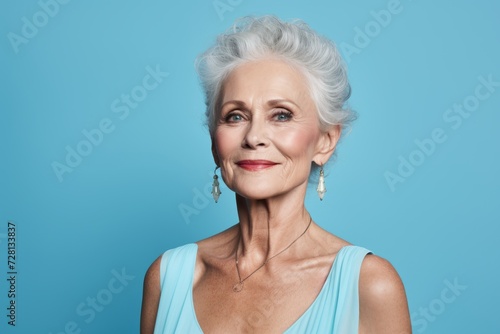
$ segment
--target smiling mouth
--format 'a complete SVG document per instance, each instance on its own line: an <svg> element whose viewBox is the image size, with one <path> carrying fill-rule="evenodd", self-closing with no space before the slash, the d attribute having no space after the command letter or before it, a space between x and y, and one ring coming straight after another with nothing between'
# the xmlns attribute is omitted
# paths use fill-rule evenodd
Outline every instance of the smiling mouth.
<svg viewBox="0 0 500 334"><path fill-rule="evenodd" d="M265 160L241 160L236 163L238 166L246 170L253 171L257 171L273 167L274 166L278 164L276 163L271 161Z"/></svg>

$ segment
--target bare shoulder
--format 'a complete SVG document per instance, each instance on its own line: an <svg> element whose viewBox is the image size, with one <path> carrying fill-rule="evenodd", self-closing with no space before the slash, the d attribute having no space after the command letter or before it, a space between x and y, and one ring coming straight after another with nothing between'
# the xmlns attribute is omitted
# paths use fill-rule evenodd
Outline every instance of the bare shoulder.
<svg viewBox="0 0 500 334"><path fill-rule="evenodd" d="M313 241L314 247L321 250L326 255L332 255L332 254L336 256L341 249L346 246L352 245L351 243L339 237L324 229L319 225L313 225L310 231L309 236Z"/></svg>
<svg viewBox="0 0 500 334"><path fill-rule="evenodd" d="M393 333L402 334L411 333L411 325L405 289L400 277L395 269L390 262L376 255L370 254L365 257L362 263L359 281L360 319L359 333Z"/></svg>
<svg viewBox="0 0 500 334"><path fill-rule="evenodd" d="M198 256L203 258L212 256L216 257L226 255L228 246L233 247L235 240L238 236L238 231L239 229L238 224L236 224L223 231L204 239L195 243L198 245Z"/></svg>
<svg viewBox="0 0 500 334"><path fill-rule="evenodd" d="M159 256L150 266L146 272L144 279L143 290L143 295L141 313L141 319L140 330L141 334L153 333L161 293L160 284L160 268L162 256Z"/></svg>
<svg viewBox="0 0 500 334"><path fill-rule="evenodd" d="M146 272L144 280L144 287L149 289L156 290L159 292L160 288L160 268L162 256L161 254L155 261L151 264Z"/></svg>

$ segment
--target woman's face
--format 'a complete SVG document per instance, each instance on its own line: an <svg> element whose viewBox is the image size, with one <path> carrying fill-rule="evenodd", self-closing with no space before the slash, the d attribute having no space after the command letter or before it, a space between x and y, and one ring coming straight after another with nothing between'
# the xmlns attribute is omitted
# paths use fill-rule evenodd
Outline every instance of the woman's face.
<svg viewBox="0 0 500 334"><path fill-rule="evenodd" d="M318 117L315 105L309 93L305 77L298 71L285 62L275 59L268 59L246 63L234 69L224 83L221 104L217 118L218 122L213 137L213 150L215 162L221 167L222 177L229 188L247 199L265 199L306 188L312 161L321 164L325 163L333 151L331 136L320 131ZM327 151L326 146L332 148Z"/></svg>

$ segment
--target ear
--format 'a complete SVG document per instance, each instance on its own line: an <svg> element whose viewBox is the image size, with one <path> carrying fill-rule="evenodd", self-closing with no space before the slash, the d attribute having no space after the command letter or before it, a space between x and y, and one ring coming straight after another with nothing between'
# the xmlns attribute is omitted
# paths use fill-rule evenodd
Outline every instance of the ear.
<svg viewBox="0 0 500 334"><path fill-rule="evenodd" d="M220 166L220 162L219 158L215 144L215 142L213 136L211 136L211 149L214 161L216 165L216 166Z"/></svg>
<svg viewBox="0 0 500 334"><path fill-rule="evenodd" d="M337 144L341 134L341 125L334 125L327 131L322 133L319 138L316 153L313 160L316 164L320 166L325 164L329 159L335 150Z"/></svg>

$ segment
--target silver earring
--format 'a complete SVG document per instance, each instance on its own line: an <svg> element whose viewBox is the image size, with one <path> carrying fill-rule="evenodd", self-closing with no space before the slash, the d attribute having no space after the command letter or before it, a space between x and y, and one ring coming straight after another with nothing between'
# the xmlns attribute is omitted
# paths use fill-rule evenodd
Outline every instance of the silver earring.
<svg viewBox="0 0 500 334"><path fill-rule="evenodd" d="M215 201L215 203L217 203L221 193L219 184L218 179L218 175L217 177L216 170L220 167L218 166L217 165L214 171L213 181L212 185L212 189L211 193Z"/></svg>
<svg viewBox="0 0 500 334"><path fill-rule="evenodd" d="M317 192L320 199L322 201L325 194L327 190L326 190L324 174L323 166L321 165L319 180L317 188Z"/></svg>

